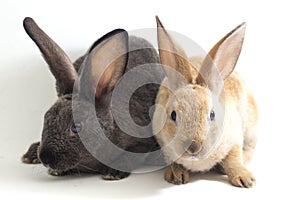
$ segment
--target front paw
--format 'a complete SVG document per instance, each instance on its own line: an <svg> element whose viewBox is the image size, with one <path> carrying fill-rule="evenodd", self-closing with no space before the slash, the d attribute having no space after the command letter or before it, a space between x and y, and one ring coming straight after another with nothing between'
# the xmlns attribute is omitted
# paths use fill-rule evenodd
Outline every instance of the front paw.
<svg viewBox="0 0 300 200"><path fill-rule="evenodd" d="M38 148L40 144L40 142L35 142L37 143L33 143L29 148L26 153L22 156L21 161L26 164L37 164L41 163L39 159L38 158L37 154Z"/></svg>
<svg viewBox="0 0 300 200"><path fill-rule="evenodd" d="M189 172L182 166L178 164L174 163L173 163L166 169L165 173L165 177L164 177L167 182L178 185L183 184L185 184L189 182Z"/></svg>
<svg viewBox="0 0 300 200"><path fill-rule="evenodd" d="M48 169L48 174L54 176L64 176L65 174L65 172L57 170L52 169Z"/></svg>
<svg viewBox="0 0 300 200"><path fill-rule="evenodd" d="M236 169L234 173L233 172L231 176L229 176L230 183L235 186L239 187L250 188L254 186L256 182L255 178L254 177L251 172L244 168L239 168L241 169Z"/></svg>
<svg viewBox="0 0 300 200"><path fill-rule="evenodd" d="M230 151L227 156L224 160L223 162L225 171L228 176L230 183L235 186L240 187L249 188L254 186L256 182L255 178L254 177L251 172L250 173L242 163L243 158L241 157L242 153L241 149L239 145L235 145Z"/></svg>
<svg viewBox="0 0 300 200"><path fill-rule="evenodd" d="M111 169L111 168L107 170L102 176L103 179L106 180L120 180L125 178L129 176L130 174L129 172L125 172L113 169Z"/></svg>
<svg viewBox="0 0 300 200"><path fill-rule="evenodd" d="M48 174L52 176L62 176L71 175L77 172L78 174L78 171L76 170L71 169L66 171L51 169L50 167L48 170Z"/></svg>

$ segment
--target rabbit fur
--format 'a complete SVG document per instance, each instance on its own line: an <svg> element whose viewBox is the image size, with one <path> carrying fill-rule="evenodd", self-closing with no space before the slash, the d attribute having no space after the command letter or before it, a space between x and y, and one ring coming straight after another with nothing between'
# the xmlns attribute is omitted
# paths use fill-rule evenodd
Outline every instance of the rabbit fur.
<svg viewBox="0 0 300 200"><path fill-rule="evenodd" d="M31 18L27 17L23 22L26 32L37 45L42 53L44 58L56 80L56 86L58 99L45 114L42 135L40 142L33 143L22 157L23 163L42 163L49 169L49 173L53 175L63 175L76 172L99 173L104 179L113 180L121 179L127 177L134 168L139 166L132 166L133 161L112 152L105 139L97 144L98 149L105 158L109 158L111 163L127 170L120 170L112 168L101 162L97 159L86 149L77 132L82 132L87 135L98 131L93 130L95 126L92 121L91 113L96 110L97 121L106 136L114 144L123 150L138 153L148 153L160 148L154 137L142 138L135 137L128 135L121 130L115 122L111 109L111 101L112 91L121 79L124 73L139 65L146 64L159 63L159 57L157 52L149 42L144 39L132 36L128 37L127 31L121 29L117 29L107 34L95 42L87 52L87 53L78 59L72 64L65 52L45 33L38 26ZM133 96L130 102L130 113L133 119L143 125L149 124L152 117L149 113L149 108L154 105L156 94L159 88L157 84L142 86ZM81 106L80 110L82 118L81 124L75 123L72 113L72 105ZM152 70L152 76L156 76L158 80L163 80L164 76L163 69L159 70ZM107 59L114 56L118 58L110 64L108 70L104 71ZM92 100L85 96L85 91L95 91ZM83 102L77 104L74 96L83 95ZM141 157L139 161L134 161L136 165L144 163L147 157ZM93 77L100 76L100 71L104 74L99 81ZM82 70L82 77L77 74ZM147 132L152 133L151 127ZM138 99L143 99L143 101L138 101Z"/></svg>
<svg viewBox="0 0 300 200"><path fill-rule="evenodd" d="M233 71L241 50L245 31L245 23L239 26L224 37L211 49L206 57L197 57L188 58L181 46L177 43L165 29L157 17L158 44L161 63L166 73L166 77L159 90L156 101L163 108L156 107L153 118L153 130L157 140L164 152L166 160L169 164L165 172L165 179L169 182L175 184L183 184L188 182L190 172L204 172L221 167L232 185L240 187L252 187L255 183L255 178L245 165L251 158L257 141L257 128L258 116L256 103L252 94L239 74ZM176 77L170 68L179 73L185 80L183 81Z"/></svg>

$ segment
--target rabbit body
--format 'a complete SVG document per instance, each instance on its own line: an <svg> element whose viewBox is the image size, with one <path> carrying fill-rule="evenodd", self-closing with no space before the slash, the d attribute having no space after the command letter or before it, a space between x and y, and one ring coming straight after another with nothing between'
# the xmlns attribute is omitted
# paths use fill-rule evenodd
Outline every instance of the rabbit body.
<svg viewBox="0 0 300 200"><path fill-rule="evenodd" d="M243 40L245 26L241 25L221 39L204 58L198 57L187 58L183 50L164 28L157 18L158 28L158 39L160 58L166 73L166 77L157 95L156 104L163 106L155 110L153 128L156 138L164 152L166 161L170 164L165 173L165 179L169 182L175 184L181 184L189 182L189 172L205 172L220 166L233 185L241 187L252 187L255 183L255 177L246 169L245 164L251 159L257 140L257 106L252 94L238 73L233 71L240 52ZM182 81L170 68L181 74L186 80Z"/></svg>
<svg viewBox="0 0 300 200"><path fill-rule="evenodd" d="M56 86L58 99L50 109L45 113L43 131L41 141L32 144L22 158L23 163L42 163L49 169L49 173L53 175L61 175L78 172L101 173L104 179L115 180L127 177L133 169L144 164L147 155L141 157L137 160L131 160L115 150L115 145L124 152L145 153L153 151L159 147L154 137L141 138L132 136L122 131L115 121L112 111L112 97L113 89L118 85L124 73L142 64L148 64L152 75L163 78L163 70L151 70L151 65L160 62L157 52L149 42L144 39L132 36L128 38L127 31L117 29L107 34L95 42L85 55L77 59L73 65L61 48L35 24L31 18L24 18L24 26L26 31L40 49L56 80ZM130 103L130 112L132 119L144 125L150 122L151 115L147 109L154 104L159 85L148 85L135 92ZM87 143L83 144L82 136L90 137L85 140L98 141L94 150L101 155L105 163L94 156L86 147ZM104 132L105 138L92 138L100 131ZM144 132L152 134L151 127ZM136 102L141 96L145 101ZM96 119L92 113L96 113ZM78 115L75 121L74 115ZM92 92L90 97L88 92Z"/></svg>

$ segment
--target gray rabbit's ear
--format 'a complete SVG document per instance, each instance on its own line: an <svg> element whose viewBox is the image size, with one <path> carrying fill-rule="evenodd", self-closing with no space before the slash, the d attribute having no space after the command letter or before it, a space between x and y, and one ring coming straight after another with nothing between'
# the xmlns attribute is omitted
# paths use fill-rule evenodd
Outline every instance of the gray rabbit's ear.
<svg viewBox="0 0 300 200"><path fill-rule="evenodd" d="M89 52L83 64L82 69L80 72L80 86L81 94L89 98L95 98L95 100L99 102L103 102L107 100L110 96L113 89L118 82L121 78L124 73L127 64L128 56L128 35L126 31L122 29L117 29L112 31L105 35L94 43Z"/></svg>
<svg viewBox="0 0 300 200"><path fill-rule="evenodd" d="M45 60L48 64L52 73L57 81L57 91L59 96L68 93L72 93L73 89L74 83L78 76L76 71L72 63L69 58L63 50L43 31L35 22L32 18L26 17L23 22L24 29L29 36L36 44L42 53Z"/></svg>

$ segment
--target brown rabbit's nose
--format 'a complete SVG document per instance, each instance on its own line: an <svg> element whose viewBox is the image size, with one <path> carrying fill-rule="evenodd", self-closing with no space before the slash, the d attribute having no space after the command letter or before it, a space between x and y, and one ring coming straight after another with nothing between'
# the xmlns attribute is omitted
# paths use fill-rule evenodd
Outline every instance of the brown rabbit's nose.
<svg viewBox="0 0 300 200"><path fill-rule="evenodd" d="M39 157L42 163L46 165L51 165L55 164L56 160L56 158L53 152L54 151L52 151L48 149L45 149L41 151L39 155Z"/></svg>
<svg viewBox="0 0 300 200"><path fill-rule="evenodd" d="M200 152L201 148L201 146L202 146L200 142L198 142L195 140L194 139L191 143L190 140L187 144L186 149L187 153L191 154L195 154Z"/></svg>

